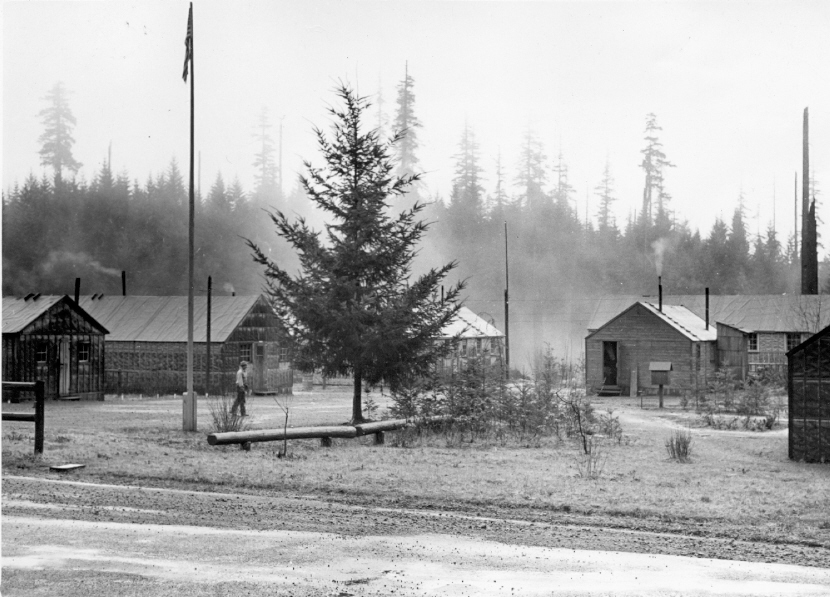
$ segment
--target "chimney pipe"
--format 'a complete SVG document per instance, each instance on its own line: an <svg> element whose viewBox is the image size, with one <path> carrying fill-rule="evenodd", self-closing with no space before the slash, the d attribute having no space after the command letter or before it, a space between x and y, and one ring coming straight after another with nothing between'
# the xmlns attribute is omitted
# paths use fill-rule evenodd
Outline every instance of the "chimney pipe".
<svg viewBox="0 0 830 597"><path fill-rule="evenodd" d="M708 286L705 289L705 322L706 326L705 328L708 332L709 326L709 311L710 303L709 299L710 295Z"/></svg>
<svg viewBox="0 0 830 597"><path fill-rule="evenodd" d="M122 270L121 274L122 286L122 296L126 296L126 271Z"/></svg>
<svg viewBox="0 0 830 597"><path fill-rule="evenodd" d="M74 298L76 304L79 303L80 293L80 289L81 279L76 277L75 281Z"/></svg>
<svg viewBox="0 0 830 597"><path fill-rule="evenodd" d="M658 298L659 300L658 309L662 313L663 296L662 277L658 275Z"/></svg>

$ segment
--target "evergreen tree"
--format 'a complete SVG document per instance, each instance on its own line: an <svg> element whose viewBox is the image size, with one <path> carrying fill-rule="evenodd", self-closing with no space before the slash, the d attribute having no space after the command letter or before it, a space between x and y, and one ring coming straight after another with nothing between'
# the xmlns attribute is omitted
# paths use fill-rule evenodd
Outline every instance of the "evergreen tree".
<svg viewBox="0 0 830 597"><path fill-rule="evenodd" d="M40 111L39 115L45 128L39 139L41 146L39 153L41 158L41 165L53 168L56 187L61 183L64 169L76 174L82 164L76 161L72 154L72 147L75 141L72 134L76 121L68 102L68 92L64 87L62 82L57 82L43 99L48 103L47 107Z"/></svg>
<svg viewBox="0 0 830 597"><path fill-rule="evenodd" d="M292 244L300 260L301 273L294 277L250 242L256 262L263 265L273 306L295 338L300 366L321 368L324 375L351 374L354 381L352 422L364 421L362 410L362 382L374 384L384 380L394 388L410 375L428 373L441 346L437 341L443 328L454 318L461 306L456 303L462 284L452 287L442 303L437 292L441 281L456 265L451 263L410 280L415 247L429 226L416 218L423 207L420 203L394 217L390 215L389 200L405 193L418 175L395 177L390 145L381 143L375 130L364 132L363 121L368 104L343 85L336 92L345 108L329 108L334 120L331 137L317 128L316 133L325 164L321 169L306 162L307 175L300 180L310 200L331 217L324 234L311 229L303 218L291 223L279 210L271 215L279 236Z"/></svg>
<svg viewBox="0 0 830 597"><path fill-rule="evenodd" d="M455 173L448 211L452 222L454 232L463 234L462 229L467 231L474 230L483 217L483 188L481 184L481 174L479 146L474 133L469 124L465 123L458 152L455 156Z"/></svg>
<svg viewBox="0 0 830 597"><path fill-rule="evenodd" d="M518 168L518 174L515 181L524 204L527 208L532 209L534 205L540 204L546 200L543 189L547 179L547 174L544 166L546 159L541 141L528 129L523 139Z"/></svg>
<svg viewBox="0 0 830 597"><path fill-rule="evenodd" d="M256 155L252 166L256 167L254 192L257 199L265 203L270 203L280 199L278 188L278 171L274 156L275 152L274 144L269 132L272 126L269 121L268 110L263 107L255 128L254 136L260 149Z"/></svg>
<svg viewBox="0 0 830 597"><path fill-rule="evenodd" d="M226 187L221 173L218 173L215 181L211 188L207 198L207 204L208 210L214 212L222 214L227 214L231 212L232 204L230 198L226 190Z"/></svg>
<svg viewBox="0 0 830 597"><path fill-rule="evenodd" d="M641 217L643 223L651 223L655 196L656 194L658 217L664 221L668 218L667 209L667 203L670 197L664 188L664 168L675 166L667 160L657 134L662 129L657 123L656 115L650 112L646 118L645 138L646 146L641 152L644 156L640 166L645 171L645 181Z"/></svg>
<svg viewBox="0 0 830 597"><path fill-rule="evenodd" d="M495 168L496 184L493 196L488 203L488 209L491 218L495 221L500 222L504 219L505 211L509 199L506 190L504 179L504 172L501 152L500 148L497 154Z"/></svg>
<svg viewBox="0 0 830 597"><path fill-rule="evenodd" d="M601 182L595 189L595 195L599 198L600 204L598 212L598 231L604 236L615 230L616 227L611 210L611 204L616 201L613 190L614 180L611 174L610 167L610 161L606 159L603 175Z"/></svg>
<svg viewBox="0 0 830 597"><path fill-rule="evenodd" d="M568 175L568 167L563 158L561 149L558 155L557 162L553 169L556 179L556 185L553 192L553 198L556 205L561 213L568 213L572 211L571 204L571 197L576 190L570 185Z"/></svg>
<svg viewBox="0 0 830 597"><path fill-rule="evenodd" d="M396 175L400 177L411 176L419 173L419 160L417 156L417 150L419 146L417 130L423 126L415 114L414 79L409 75L407 62L404 79L397 87L397 111L394 121L395 134L401 137L395 145L394 151L397 162ZM413 183L414 187L418 186L418 179L414 179ZM410 192L417 191L417 188L410 188Z"/></svg>

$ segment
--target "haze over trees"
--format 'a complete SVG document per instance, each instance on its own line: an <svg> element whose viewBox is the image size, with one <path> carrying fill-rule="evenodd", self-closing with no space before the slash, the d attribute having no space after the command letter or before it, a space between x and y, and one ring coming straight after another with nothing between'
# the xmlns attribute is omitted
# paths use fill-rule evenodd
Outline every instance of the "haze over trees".
<svg viewBox="0 0 830 597"><path fill-rule="evenodd" d="M643 197L622 197L615 191L613 173L622 168L608 160L596 173L595 216L586 220L576 211L567 155L560 150L551 158L545 141L529 126L519 147L500 148L497 159L483 159L474 125L459 122L457 151L445 160L454 173L451 188L441 189L422 214L434 223L412 268L418 273L430 263L459 262L453 274L468 280L466 303L476 312L487 311L500 326L504 279L504 222L508 222L512 308L517 321L541 321L557 299L608 294L645 294L655 289L659 253L666 293L701 293L707 285L714 294L799 292L799 263L792 237L782 240L772 224L753 233L748 228L745 207L757 199L736 192L736 210L706 231L693 229L671 207L670 150L662 147L657 115L645 116L640 159L644 178ZM89 182L76 174L79 165L72 155L76 123L70 108L69 92L58 84L45 96L39 162L49 170L38 176L33 175L3 192L3 294L72 293L75 277L82 277L82 292L120 293L120 270L126 270L129 294L185 294L187 290L187 191L180 164L173 158L163 173L113 172L107 158ZM242 238L251 239L268 258L286 268L296 267L297 259L286 243L277 238L264 208L321 217L304 188L295 186L285 195L273 195L275 146L269 117L265 111L251 122L256 143L251 160L258 167L254 188L247 190L239 180L214 172L205 178L211 183L204 196L197 196L196 229L196 293L204 292L208 274L213 276L215 292L258 293L266 281ZM416 174L420 165L417 137L430 129L418 119L414 80L408 70L398 87L397 110L389 125L403 135L392 156L398 174L405 161ZM626 219L614 220L612 204L637 206ZM415 198L412 193L392 204L393 210L412 204ZM382 113L373 114L368 125L383 122ZM90 123L79 123L77 135Z"/></svg>

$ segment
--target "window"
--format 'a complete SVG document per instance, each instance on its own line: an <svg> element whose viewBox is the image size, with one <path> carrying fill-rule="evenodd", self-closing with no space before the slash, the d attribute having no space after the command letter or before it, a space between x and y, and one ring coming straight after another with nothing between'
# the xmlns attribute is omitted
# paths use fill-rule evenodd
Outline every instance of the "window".
<svg viewBox="0 0 830 597"><path fill-rule="evenodd" d="M757 333L747 334L747 341L748 351L753 352L758 352L759 348L758 347L758 337Z"/></svg>
<svg viewBox="0 0 830 597"><path fill-rule="evenodd" d="M279 360L282 361L288 361L288 347L284 346L280 346L282 347L279 347Z"/></svg>
<svg viewBox="0 0 830 597"><path fill-rule="evenodd" d="M89 342L80 342L78 345L78 358L79 362L85 362L90 360L91 346Z"/></svg>
<svg viewBox="0 0 830 597"><path fill-rule="evenodd" d="M702 353L702 348L700 343L695 344L696 352L696 371L700 371L701 367Z"/></svg>
<svg viewBox="0 0 830 597"><path fill-rule="evenodd" d="M797 346L801 343L801 333L787 333L786 342L786 347L787 351L791 350Z"/></svg>
<svg viewBox="0 0 830 597"><path fill-rule="evenodd" d="M36 361L41 363L47 361L48 349L48 345L44 342L39 342L36 347Z"/></svg>
<svg viewBox="0 0 830 597"><path fill-rule="evenodd" d="M240 360L251 361L251 344L240 344Z"/></svg>
<svg viewBox="0 0 830 597"><path fill-rule="evenodd" d="M264 357L265 353L265 345L263 344L257 344L255 350L257 358L258 357Z"/></svg>

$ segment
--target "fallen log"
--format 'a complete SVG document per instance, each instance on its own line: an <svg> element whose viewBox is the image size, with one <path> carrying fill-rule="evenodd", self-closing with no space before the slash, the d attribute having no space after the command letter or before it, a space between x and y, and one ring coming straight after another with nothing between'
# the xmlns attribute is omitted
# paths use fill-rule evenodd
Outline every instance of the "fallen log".
<svg viewBox="0 0 830 597"><path fill-rule="evenodd" d="M13 413L4 412L2 415L2 420L7 421L15 421L36 422L36 417L35 413Z"/></svg>
<svg viewBox="0 0 830 597"><path fill-rule="evenodd" d="M262 442L300 439L335 438L353 438L357 436L357 428L350 426L328 426L324 427L305 427L282 429L258 430L235 432L210 433L207 437L209 445L222 445L249 442Z"/></svg>
<svg viewBox="0 0 830 597"><path fill-rule="evenodd" d="M361 436L380 432L397 430L405 427L411 422L406 419L396 419L392 420L370 422L358 424L354 426L357 431L357 435Z"/></svg>

